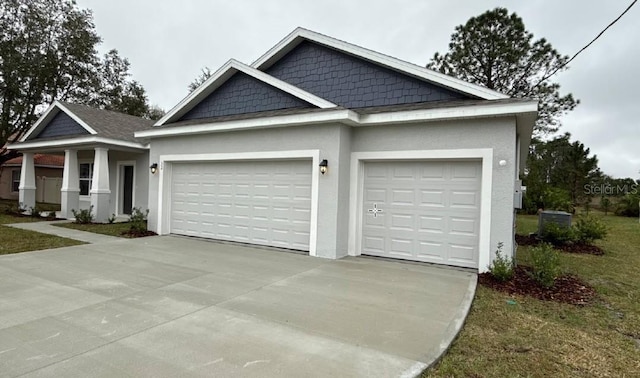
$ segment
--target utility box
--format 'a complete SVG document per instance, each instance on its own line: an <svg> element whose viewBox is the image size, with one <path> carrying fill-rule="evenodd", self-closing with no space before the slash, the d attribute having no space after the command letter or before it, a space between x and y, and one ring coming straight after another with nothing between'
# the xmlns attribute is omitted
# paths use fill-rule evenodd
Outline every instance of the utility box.
<svg viewBox="0 0 640 378"><path fill-rule="evenodd" d="M526 187L521 185L523 184L521 180L516 180L515 184L514 199L514 208L517 209L522 209L523 205L523 197L525 190L526 192Z"/></svg>
<svg viewBox="0 0 640 378"><path fill-rule="evenodd" d="M562 211L543 211L539 213L538 231L537 235L542 236L545 225L549 223L555 223L560 226L571 227L572 214Z"/></svg>

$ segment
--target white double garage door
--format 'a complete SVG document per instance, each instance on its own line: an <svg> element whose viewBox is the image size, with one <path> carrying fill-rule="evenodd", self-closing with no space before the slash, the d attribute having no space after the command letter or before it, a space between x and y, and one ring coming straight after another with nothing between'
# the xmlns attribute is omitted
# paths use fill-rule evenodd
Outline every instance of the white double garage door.
<svg viewBox="0 0 640 378"><path fill-rule="evenodd" d="M479 161L415 161L389 162L364 162L359 211L361 212L358 235L361 254L437 263L467 267L477 267L480 206L481 165ZM312 166L310 160L273 160L269 161L240 161L181 163L172 163L170 233L299 250L309 251L312 205ZM318 238L322 237L322 230L318 230Z"/></svg>

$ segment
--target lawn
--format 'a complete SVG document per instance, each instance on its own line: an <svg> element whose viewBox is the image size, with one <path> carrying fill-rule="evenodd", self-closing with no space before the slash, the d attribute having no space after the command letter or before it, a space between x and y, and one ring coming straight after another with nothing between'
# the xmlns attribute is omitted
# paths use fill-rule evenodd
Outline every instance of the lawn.
<svg viewBox="0 0 640 378"><path fill-rule="evenodd" d="M20 223L42 221L42 219L33 217L18 217L6 214L5 209L12 207L17 207L18 201L14 200L0 199L0 224ZM60 204L37 203L36 207L42 211L45 216L48 212L55 211L60 211Z"/></svg>
<svg viewBox="0 0 640 378"><path fill-rule="evenodd" d="M3 225L5 224L37 221L41 219L26 217L17 217L5 214L2 210L0 213L0 255L39 250L84 244L83 242L61 237L30 231L13 228ZM4 209L3 205L16 203L13 201L0 200L0 209Z"/></svg>
<svg viewBox="0 0 640 378"><path fill-rule="evenodd" d="M123 232L130 230L131 224L132 223L127 222L123 223L103 224L87 224L65 223L55 224L55 226L63 227L77 230L90 232L112 236L123 237Z"/></svg>
<svg viewBox="0 0 640 378"><path fill-rule="evenodd" d="M608 239L598 243L605 251L605 256L562 254L562 265L567 273L575 274L596 289L600 298L596 303L583 307L541 301L527 297L511 296L480 286L465 326L450 350L434 368L424 373L422 377L439 377L462 376L487 377L547 376L560 377L589 376L640 376L640 226L638 219L600 215L610 229ZM517 216L518 233L525 234L536 230L537 216ZM526 266L530 257L528 248L519 246L517 261Z"/></svg>

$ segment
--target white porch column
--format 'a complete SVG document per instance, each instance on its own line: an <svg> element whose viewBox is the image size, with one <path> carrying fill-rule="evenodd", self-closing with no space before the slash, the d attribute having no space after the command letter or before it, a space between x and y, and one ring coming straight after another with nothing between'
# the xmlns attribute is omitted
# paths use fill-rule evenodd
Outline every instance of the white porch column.
<svg viewBox="0 0 640 378"><path fill-rule="evenodd" d="M19 188L19 202L23 208L30 208L35 207L36 191L35 178L34 157L33 153L27 152L23 153Z"/></svg>
<svg viewBox="0 0 640 378"><path fill-rule="evenodd" d="M111 194L110 190L109 175L108 150L107 148L96 147L95 150L94 164L92 180L92 185L90 190L91 204L93 207L94 222L106 223L110 215L110 200Z"/></svg>
<svg viewBox="0 0 640 378"><path fill-rule="evenodd" d="M79 211L79 191L80 193L79 184L78 163L76 150L65 150L65 157L63 173L63 178L61 190L61 217L69 219L73 218L73 210Z"/></svg>

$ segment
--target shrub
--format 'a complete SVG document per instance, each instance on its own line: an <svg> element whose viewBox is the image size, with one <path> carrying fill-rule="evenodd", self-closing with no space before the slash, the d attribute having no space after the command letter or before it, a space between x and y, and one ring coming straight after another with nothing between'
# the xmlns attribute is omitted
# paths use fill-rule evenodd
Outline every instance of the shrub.
<svg viewBox="0 0 640 378"><path fill-rule="evenodd" d="M604 196L601 198L600 205L601 208L605 213L606 216L611 209L612 204L610 199L608 197Z"/></svg>
<svg viewBox="0 0 640 378"><path fill-rule="evenodd" d="M617 204L615 211L616 215L632 217L638 217L640 212L639 202L640 200L640 194L636 193L635 194L629 193L622 197Z"/></svg>
<svg viewBox="0 0 640 378"><path fill-rule="evenodd" d="M494 278L501 282L504 282L509 280L513 277L514 273L514 264L512 259L507 256L502 255L502 251L503 243L499 241L496 252L496 257L489 267L489 271Z"/></svg>
<svg viewBox="0 0 640 378"><path fill-rule="evenodd" d="M113 214L107 219L109 224L113 224L114 223L116 219L116 216L117 215Z"/></svg>
<svg viewBox="0 0 640 378"><path fill-rule="evenodd" d="M544 204L544 208L548 210L558 210L573 213L574 209L569 192L565 190L551 187L545 190L543 197Z"/></svg>
<svg viewBox="0 0 640 378"><path fill-rule="evenodd" d="M91 205L89 209L85 209L78 211L72 208L72 212L75 218L75 219L74 223L79 224L89 224L93 222L93 214L92 216L93 205Z"/></svg>
<svg viewBox="0 0 640 378"><path fill-rule="evenodd" d="M55 219L56 217L56 212L54 211L50 211L47 216L49 218Z"/></svg>
<svg viewBox="0 0 640 378"><path fill-rule="evenodd" d="M129 220L131 224L130 230L137 233L146 232L147 230L147 216L149 212L148 208L145 213L139 208L132 208L132 213Z"/></svg>
<svg viewBox="0 0 640 378"><path fill-rule="evenodd" d="M544 243L531 249L532 268L531 275L533 279L545 288L549 288L553 286L557 277L561 274L560 265L560 260L558 252L555 251L551 245Z"/></svg>
<svg viewBox="0 0 640 378"><path fill-rule="evenodd" d="M25 210L22 206L22 204L16 203L12 203L12 204L5 206L4 211L3 211L5 214L10 215L17 216L22 215Z"/></svg>
<svg viewBox="0 0 640 378"><path fill-rule="evenodd" d="M36 218L41 218L42 216L43 211L36 205L35 207L30 207L30 216Z"/></svg>
<svg viewBox="0 0 640 378"><path fill-rule="evenodd" d="M555 246L560 246L573 243L578 240L577 234L574 228L558 224L554 222L549 222L544 224L541 237L546 242L551 244Z"/></svg>
<svg viewBox="0 0 640 378"><path fill-rule="evenodd" d="M575 232L579 241L585 243L589 244L596 240L603 239L605 238L608 232L607 228L603 222L597 218L592 216L582 216L576 221L575 226Z"/></svg>

